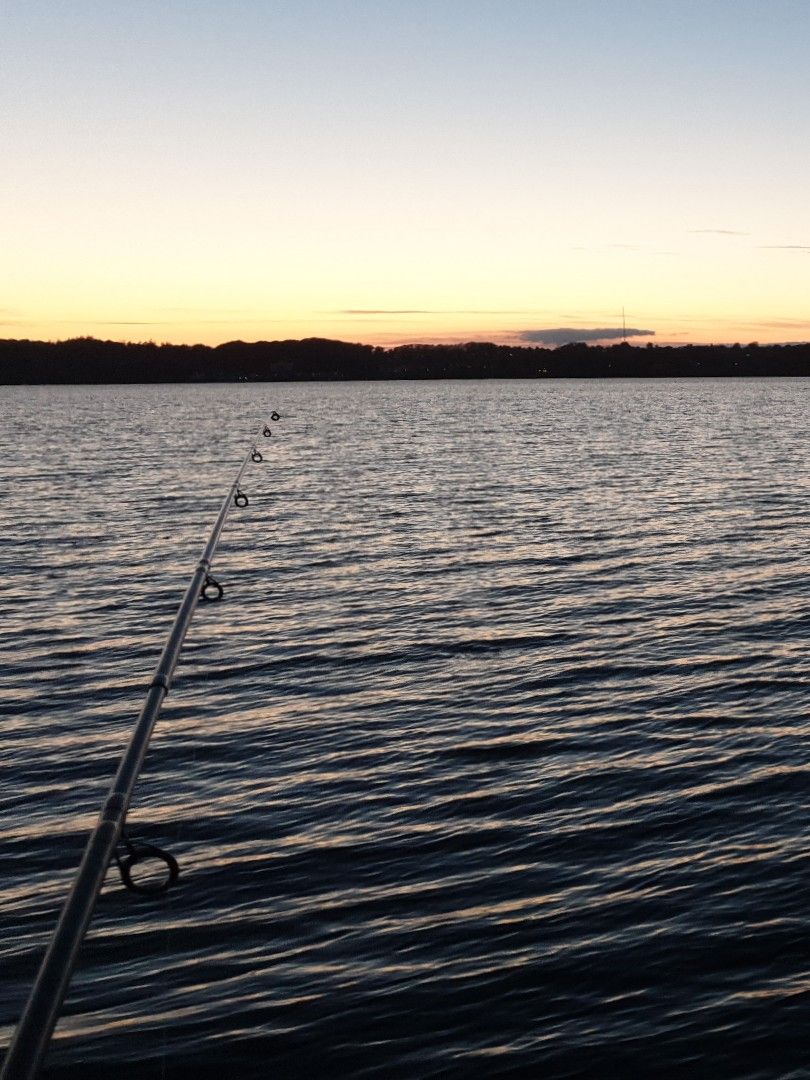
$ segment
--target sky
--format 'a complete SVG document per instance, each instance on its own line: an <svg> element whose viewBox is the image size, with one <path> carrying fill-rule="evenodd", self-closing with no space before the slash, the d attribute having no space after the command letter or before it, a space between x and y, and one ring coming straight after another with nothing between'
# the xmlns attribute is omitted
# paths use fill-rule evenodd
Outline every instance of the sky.
<svg viewBox="0 0 810 1080"><path fill-rule="evenodd" d="M629 341L663 343L810 340L810 0L227 0L0 0L0 336L57 339L87 335L118 340L216 343L318 336L382 344L479 340L545 344L621 337L623 308Z"/></svg>

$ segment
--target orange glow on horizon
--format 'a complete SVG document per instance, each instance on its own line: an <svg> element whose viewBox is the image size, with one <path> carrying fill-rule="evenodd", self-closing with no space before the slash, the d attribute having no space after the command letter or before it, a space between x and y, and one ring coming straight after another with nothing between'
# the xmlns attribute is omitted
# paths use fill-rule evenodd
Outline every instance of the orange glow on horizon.
<svg viewBox="0 0 810 1080"><path fill-rule="evenodd" d="M587 333L595 328L611 328L618 334L622 318L602 311L590 319L572 319L564 316L527 319L511 315L470 315L452 320L438 314L345 316L328 314L269 319L232 317L193 319L77 319L73 318L30 320L20 317L0 318L0 338L58 341L84 336L117 341L216 345L235 340L250 342L316 337L388 347L406 344L455 344L477 341L507 345L553 347L560 343L526 340L522 333L544 329L570 328L570 340L614 345L621 337L593 338ZM651 330L652 334L627 335L628 342L633 345L744 344L751 342L783 344L810 341L810 319L772 318L742 320L699 317L680 320L669 318L627 318L627 327Z"/></svg>

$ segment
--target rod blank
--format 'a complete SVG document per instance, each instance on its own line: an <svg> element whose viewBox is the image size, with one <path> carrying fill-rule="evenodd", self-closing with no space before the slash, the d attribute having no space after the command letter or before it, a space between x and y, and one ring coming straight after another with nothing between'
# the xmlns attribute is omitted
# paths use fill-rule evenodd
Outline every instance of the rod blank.
<svg viewBox="0 0 810 1080"><path fill-rule="evenodd" d="M257 448L252 443L222 504L202 554L182 600L150 684L143 707L108 792L97 822L89 838L79 867L0 1072L0 1080L32 1080L37 1075L61 1010L78 954L109 866L120 838L132 795L163 701L168 693L184 640L198 603L230 508L235 503L243 473Z"/></svg>

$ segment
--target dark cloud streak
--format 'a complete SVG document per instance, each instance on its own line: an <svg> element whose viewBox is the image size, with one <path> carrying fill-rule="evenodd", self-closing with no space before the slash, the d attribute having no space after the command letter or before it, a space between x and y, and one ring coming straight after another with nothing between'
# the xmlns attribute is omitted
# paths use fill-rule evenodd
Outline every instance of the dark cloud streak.
<svg viewBox="0 0 810 1080"><path fill-rule="evenodd" d="M577 342L589 342L603 340L617 340L625 337L654 336L655 331L647 329L631 328L624 329L615 327L605 328L571 328L562 327L520 331L517 335L519 339L527 343L549 345L562 345Z"/></svg>

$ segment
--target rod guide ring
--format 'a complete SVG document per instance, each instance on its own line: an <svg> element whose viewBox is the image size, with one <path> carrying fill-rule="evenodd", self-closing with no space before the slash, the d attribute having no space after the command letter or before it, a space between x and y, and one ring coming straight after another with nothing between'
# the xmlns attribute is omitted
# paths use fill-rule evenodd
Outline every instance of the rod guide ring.
<svg viewBox="0 0 810 1080"><path fill-rule="evenodd" d="M179 866L176 859L169 853L154 845L140 842L134 843L126 838L121 841L127 852L123 857L116 851L115 858L122 881L126 889L137 894L157 896L165 892L176 883L179 877ZM132 877L132 867L151 859L162 862L167 866L168 876L165 880L150 883L138 883Z"/></svg>
<svg viewBox="0 0 810 1080"><path fill-rule="evenodd" d="M224 591L222 585L214 578L207 574L200 591L200 598L207 602L215 602L223 599Z"/></svg>

